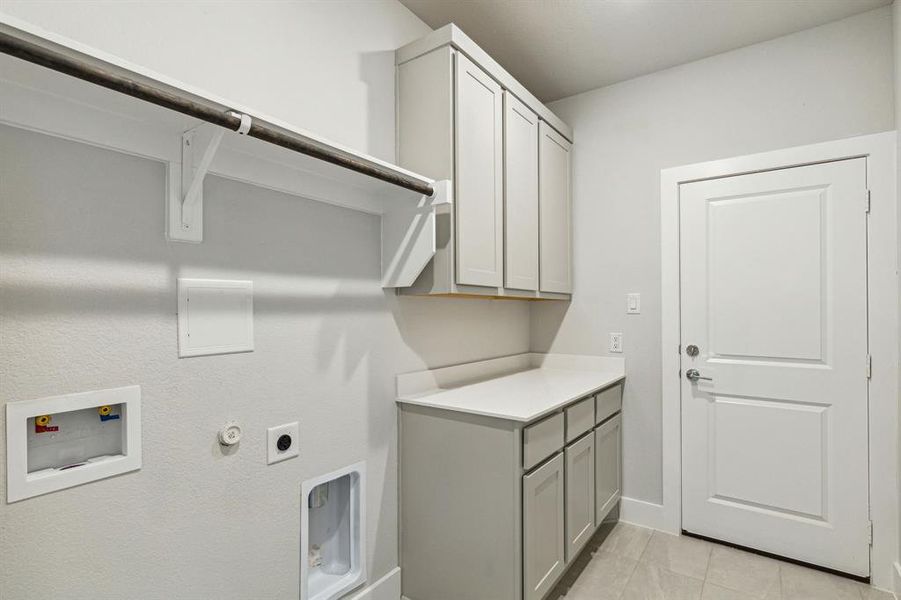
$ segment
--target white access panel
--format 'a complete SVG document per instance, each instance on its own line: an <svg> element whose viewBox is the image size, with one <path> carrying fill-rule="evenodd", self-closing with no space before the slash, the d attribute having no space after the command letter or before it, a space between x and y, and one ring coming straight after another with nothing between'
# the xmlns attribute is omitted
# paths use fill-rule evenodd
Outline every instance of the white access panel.
<svg viewBox="0 0 901 600"><path fill-rule="evenodd" d="M14 402L6 404L7 460L7 502L12 502L94 481L141 468L142 455L141 436L141 391L139 386L124 387ZM40 417L50 417L49 426L37 434ZM109 411L97 409L110 407Z"/></svg>
<svg viewBox="0 0 901 600"><path fill-rule="evenodd" d="M221 354L254 351L253 327L253 281L203 279L178 278L178 335L179 357Z"/></svg>

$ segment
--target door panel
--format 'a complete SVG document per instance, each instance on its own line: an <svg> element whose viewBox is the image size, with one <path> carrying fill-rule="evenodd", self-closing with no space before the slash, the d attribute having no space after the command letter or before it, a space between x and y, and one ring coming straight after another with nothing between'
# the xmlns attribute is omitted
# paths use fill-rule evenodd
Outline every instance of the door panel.
<svg viewBox="0 0 901 600"><path fill-rule="evenodd" d="M523 549L525 592L525 600L540 600L548 591L565 568L564 534L564 459L562 453L558 455L531 473L523 477Z"/></svg>
<svg viewBox="0 0 901 600"><path fill-rule="evenodd" d="M572 293L571 226L571 144L542 120L539 127L539 196L540 266L539 270L540 290L546 292Z"/></svg>
<svg viewBox="0 0 901 600"><path fill-rule="evenodd" d="M594 435L591 432L565 448L566 473L566 536L567 546L566 553L567 561L571 560L591 537L595 529L595 489L594 476L595 468Z"/></svg>
<svg viewBox="0 0 901 600"><path fill-rule="evenodd" d="M595 429L595 468L596 490L596 524L600 524L620 498L621 494L621 414L612 417L603 424Z"/></svg>
<svg viewBox="0 0 901 600"><path fill-rule="evenodd" d="M538 262L539 242L538 191L538 117L506 90L504 96L504 188L505 208L504 213L505 287L533 291L538 289L539 266Z"/></svg>
<svg viewBox="0 0 901 600"><path fill-rule="evenodd" d="M685 184L680 188L682 349L695 344L700 350L695 358L682 353L682 373L695 368L704 379L682 382L683 528L688 531L858 575L869 575L867 420L866 214L863 201L866 187L866 159L855 159Z"/></svg>
<svg viewBox="0 0 901 600"><path fill-rule="evenodd" d="M826 300L823 253L826 242L824 213L827 194L827 187L818 186L812 189L786 191L713 200L708 203L709 250L710 344L707 354L768 360L823 360L823 307ZM785 294L788 285L792 294Z"/></svg>
<svg viewBox="0 0 901 600"><path fill-rule="evenodd" d="M455 127L456 145L455 209L456 213L456 269L457 283L462 284L498 287L502 285L503 202L502 125L502 89L495 81L460 53L456 53Z"/></svg>
<svg viewBox="0 0 901 600"><path fill-rule="evenodd" d="M824 488L826 465L824 446L826 442L827 412L826 407L773 400L765 400L714 395L708 406L711 433L714 437L711 443L712 473L711 495L714 499L764 508L787 514L797 514L825 520ZM748 473L767 473L766 481L749 478Z"/></svg>

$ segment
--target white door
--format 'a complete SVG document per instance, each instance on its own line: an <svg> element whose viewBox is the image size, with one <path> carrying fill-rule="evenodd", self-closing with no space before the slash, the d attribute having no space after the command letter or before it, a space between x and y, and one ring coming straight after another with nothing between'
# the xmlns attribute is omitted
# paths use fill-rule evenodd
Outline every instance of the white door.
<svg viewBox="0 0 901 600"><path fill-rule="evenodd" d="M539 193L540 291L547 292L572 293L571 227L571 144L542 120L539 126Z"/></svg>
<svg viewBox="0 0 901 600"><path fill-rule="evenodd" d="M455 161L456 261L457 283L462 284L497 287L502 286L503 266L503 138L502 87L462 54L457 52L455 87Z"/></svg>
<svg viewBox="0 0 901 600"><path fill-rule="evenodd" d="M509 288L534 291L538 289L539 216L538 211L538 116L506 90L504 96L504 205L505 287Z"/></svg>
<svg viewBox="0 0 901 600"><path fill-rule="evenodd" d="M526 589L525 600L539 600L547 594L565 568L564 531L564 454L559 454L523 478L523 547L524 577Z"/></svg>
<svg viewBox="0 0 901 600"><path fill-rule="evenodd" d="M867 376L866 165L862 158L684 184L680 187L683 530L861 576L869 575ZM691 381L686 376L691 368L702 378Z"/></svg>

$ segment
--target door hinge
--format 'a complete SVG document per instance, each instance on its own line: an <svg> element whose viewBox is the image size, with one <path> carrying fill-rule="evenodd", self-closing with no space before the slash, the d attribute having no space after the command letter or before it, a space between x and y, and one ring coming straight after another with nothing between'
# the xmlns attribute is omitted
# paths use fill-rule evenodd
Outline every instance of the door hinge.
<svg viewBox="0 0 901 600"><path fill-rule="evenodd" d="M870 520L867 525L867 531L868 543L871 547L873 544L873 522Z"/></svg>
<svg viewBox="0 0 901 600"><path fill-rule="evenodd" d="M864 201L864 207L866 213L870 213L871 209L871 190L865 190Z"/></svg>
<svg viewBox="0 0 901 600"><path fill-rule="evenodd" d="M872 375L872 356L868 354L866 358L866 375L867 379L870 379Z"/></svg>

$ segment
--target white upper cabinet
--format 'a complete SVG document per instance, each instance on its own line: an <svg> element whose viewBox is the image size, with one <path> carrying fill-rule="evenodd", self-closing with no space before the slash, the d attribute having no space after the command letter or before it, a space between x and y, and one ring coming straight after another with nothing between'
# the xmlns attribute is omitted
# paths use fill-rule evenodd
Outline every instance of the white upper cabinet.
<svg viewBox="0 0 901 600"><path fill-rule="evenodd" d="M437 207L435 255L412 286L399 289L398 293L414 295L457 295L530 299L570 299L572 285L570 258L570 146L573 131L455 26L449 25L397 50L397 156L399 165L435 179L452 179L452 206Z"/></svg>
<svg viewBox="0 0 901 600"><path fill-rule="evenodd" d="M504 244L505 284L506 288L536 291L538 287L539 266L538 171L538 116L508 91L504 91L504 209L505 223Z"/></svg>
<svg viewBox="0 0 901 600"><path fill-rule="evenodd" d="M572 293L571 223L571 143L545 123L541 121L539 144L540 272L540 291L545 292Z"/></svg>
<svg viewBox="0 0 901 600"><path fill-rule="evenodd" d="M503 92L501 86L459 52L456 57L455 86L455 121L456 165L455 180L456 250L456 279L458 284L499 287L503 280L503 118L502 114Z"/></svg>

